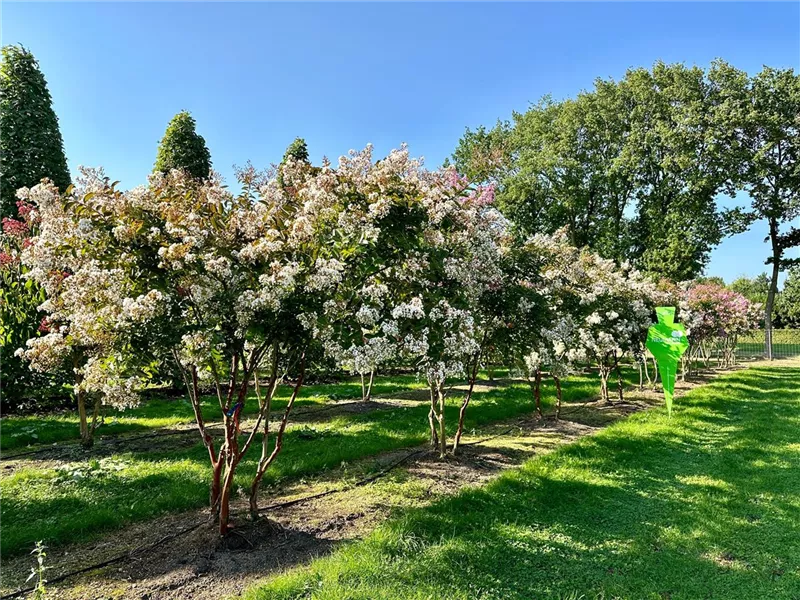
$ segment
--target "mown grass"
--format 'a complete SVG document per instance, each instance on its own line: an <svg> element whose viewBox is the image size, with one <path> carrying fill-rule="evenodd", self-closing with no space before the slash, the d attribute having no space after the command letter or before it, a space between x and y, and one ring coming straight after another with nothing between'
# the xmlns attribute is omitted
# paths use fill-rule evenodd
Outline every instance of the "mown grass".
<svg viewBox="0 0 800 600"><path fill-rule="evenodd" d="M482 488L469 489L424 509L408 510L377 529L372 535L327 557L277 577L245 593L246 600L311 598L326 599L599 599L695 600L700 598L797 600L800 590L800 367L753 368L724 376L682 398L671 420L661 411L641 412L598 433L533 460Z"/></svg>
<svg viewBox="0 0 800 600"><path fill-rule="evenodd" d="M0 481L3 502L0 511L3 525L0 552L8 554L29 550L38 539L50 545L86 540L98 533L161 514L203 506L207 501L210 469L205 448L199 443L191 448L135 454L119 454L100 460L89 459L62 469L29 467L20 469ZM306 423L287 431L283 450L264 478L264 486L311 474L381 452L425 443L427 436L427 402L421 401L417 406L373 411ZM534 410L533 402L527 385L516 384L475 395L466 420L467 430ZM564 382L565 402L577 401L594 396L599 388L596 375L573 376ZM256 453L252 451L239 467L236 486L246 486L255 469ZM450 432L454 433L460 396L453 395L447 408ZM553 401L552 384L543 389L543 403L548 407Z"/></svg>
<svg viewBox="0 0 800 600"><path fill-rule="evenodd" d="M192 407L185 398L178 397L170 400L158 399L145 402L140 406L124 411L104 407L105 421L97 430L96 435L107 436L146 431L194 422ZM48 415L10 416L0 419L0 449L7 451L33 445L75 440L79 438L78 414L74 412ZM309 385L303 389L301 398L296 402L299 407L323 403L333 399L361 398L360 381L350 380L341 383ZM414 374L405 376L381 377L376 379L373 392L376 395L394 392L405 389L416 389L425 386ZM216 396L205 396L203 400L204 413L216 421L219 410ZM292 391L291 386L283 386L277 390L275 409L282 410ZM245 415L254 415L257 411L257 402L252 400L246 404Z"/></svg>

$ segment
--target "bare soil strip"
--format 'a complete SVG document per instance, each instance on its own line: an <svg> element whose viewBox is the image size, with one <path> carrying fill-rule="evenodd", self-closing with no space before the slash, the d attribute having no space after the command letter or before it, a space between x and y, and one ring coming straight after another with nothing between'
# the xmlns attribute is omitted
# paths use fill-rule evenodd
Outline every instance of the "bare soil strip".
<svg viewBox="0 0 800 600"><path fill-rule="evenodd" d="M220 540L205 511L191 511L135 524L90 543L48 550L47 576L51 579L121 556L125 559L49 586L49 597L71 600L106 599L219 599L242 591L257 580L326 553L347 540L360 538L395 512L409 506L424 505L467 486L484 484L505 469L516 467L534 455L547 453L560 445L592 433L622 417L664 402L661 392L629 390L626 401L607 406L595 402L566 406L561 421L528 415L494 425L466 438L458 456L442 460L425 448L408 449L386 453L263 493L261 506L278 508L265 511L267 517L255 523L247 519L244 497L236 502L237 528L226 540ZM2 594L7 594L24 587L34 559L26 555L3 562ZM709 380L711 375L676 384L676 397ZM411 457L395 468L388 469L406 457ZM168 536L186 530L184 535Z"/></svg>

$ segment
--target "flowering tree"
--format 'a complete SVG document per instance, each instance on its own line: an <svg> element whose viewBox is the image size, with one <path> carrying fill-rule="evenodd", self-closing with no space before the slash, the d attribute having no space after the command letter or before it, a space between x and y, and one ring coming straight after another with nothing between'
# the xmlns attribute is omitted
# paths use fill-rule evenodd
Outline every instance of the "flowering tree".
<svg viewBox="0 0 800 600"><path fill-rule="evenodd" d="M537 235L528 240L528 248L541 256L541 288L545 298L546 323L529 341L530 345L525 349L524 365L537 400L542 367L548 368L555 380L557 391L557 416L560 411L560 379L571 371L575 364L590 360L598 364L601 380L601 394L605 402L609 400L608 380L614 369L618 374L618 395L622 399L622 381L618 362L625 352L637 356L641 354L654 303L655 287L627 265L621 267L585 249L581 250L569 244L564 230L551 236Z"/></svg>
<svg viewBox="0 0 800 600"><path fill-rule="evenodd" d="M170 360L179 365L213 471L210 504L224 534L229 528L230 495L236 468L258 438L262 451L250 487L250 511L256 516L259 482L281 449L290 411L301 387L309 344L318 337L330 356L349 357L360 371L392 356L413 357L438 396L436 417L444 440L444 379L463 370L465 357L473 355L477 347L470 303L490 284L495 236L503 221L480 194L464 194L466 187L452 172L427 172L402 149L374 164L369 149L340 159L336 169L326 162L320 169L290 158L281 168L281 180L246 169L238 174L244 190L235 197L214 178L200 183L179 171L152 175L147 186L122 193L99 172L86 170L78 186L62 197L53 186L38 186L28 193L39 209L42 227L22 257L49 296L44 308L58 331L28 343L26 357L46 368L45 355L60 359L79 348L83 355L80 387L119 407L134 403L137 389L155 365ZM207 384L216 391L224 433L219 445L206 427L199 395ZM290 371L296 373L293 392L273 437L270 430L272 400L277 385ZM252 381L259 409L253 423L243 423L242 416Z"/></svg>
<svg viewBox="0 0 800 600"><path fill-rule="evenodd" d="M706 364L713 353L717 353L720 365L726 367L735 364L738 336L757 327L763 315L760 305L750 301L742 295L723 286L712 283L696 283L688 286L683 295L683 306L682 319L686 326L690 347L686 355L690 368L693 361L703 358Z"/></svg>
<svg viewBox="0 0 800 600"><path fill-rule="evenodd" d="M20 255L23 249L30 243L29 237L36 224L36 218L31 206L23 200L17 200L17 212L19 219L8 217L2 218L2 231L0 235L0 278L2 282L0 289L0 347L2 355L0 380L4 399L20 399L31 386L36 385L43 388L45 382L39 380L35 373L27 369L15 352L28 339L37 335L38 330L44 329L41 323L42 317L37 308L45 300L43 291L35 282L27 280L25 276L27 269L21 262Z"/></svg>
<svg viewBox="0 0 800 600"><path fill-rule="evenodd" d="M340 363L362 374L370 373L380 365L392 361L411 362L429 384L431 402L429 416L431 443L444 456L447 448L445 414L447 378L463 374L470 368L473 385L484 336L476 319L480 298L499 284L501 245L506 226L504 218L492 207L492 189L472 189L452 170L426 171L403 150L392 154L373 168L376 177L389 180L383 184L395 198L395 204L382 202L373 208L384 212L387 225L381 232L379 260L371 276L359 278L357 288L326 307L328 327L321 331L328 353L338 357ZM463 430L463 415L471 395L468 391L462 404L460 424Z"/></svg>

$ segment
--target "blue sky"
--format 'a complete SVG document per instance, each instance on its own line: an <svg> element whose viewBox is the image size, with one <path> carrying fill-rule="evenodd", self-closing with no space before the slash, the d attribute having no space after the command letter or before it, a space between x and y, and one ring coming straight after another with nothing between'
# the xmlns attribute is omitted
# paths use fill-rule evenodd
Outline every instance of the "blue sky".
<svg viewBox="0 0 800 600"><path fill-rule="evenodd" d="M181 109L191 110L211 151L215 168L232 182L232 166L250 160L259 167L275 163L295 136L305 137L314 161L326 155L332 158L372 141L379 156L404 141L431 166L438 166L452 151L465 126L489 125L549 93L561 99L591 86L594 77L622 77L627 67L650 66L656 59L705 66L718 56L752 73L764 65L800 68L800 3L658 3L368 4L56 3L2 3L2 44L23 43L35 53L46 76L59 118L71 170L79 165L104 166L108 174L128 188L143 182L154 161L157 144L170 118ZM752 231L730 238L715 250L707 273L731 279L764 271L766 227L759 223Z"/></svg>

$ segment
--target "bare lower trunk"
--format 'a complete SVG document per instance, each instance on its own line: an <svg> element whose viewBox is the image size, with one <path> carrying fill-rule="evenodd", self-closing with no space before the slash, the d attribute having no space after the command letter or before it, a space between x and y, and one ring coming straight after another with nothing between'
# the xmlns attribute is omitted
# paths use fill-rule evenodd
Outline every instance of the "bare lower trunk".
<svg viewBox="0 0 800 600"><path fill-rule="evenodd" d="M436 391L435 386L432 382L430 385L430 408L428 416L429 417L430 437L430 442L432 447L435 448L438 446L438 436L436 424Z"/></svg>
<svg viewBox="0 0 800 600"><path fill-rule="evenodd" d="M614 367L617 375L618 397L621 403L623 400L623 389L624 391L623 379L621 369L619 362L619 358L615 351L614 356Z"/></svg>
<svg viewBox="0 0 800 600"><path fill-rule="evenodd" d="M601 380L601 397L602 401L606 404L611 404L608 386L608 382L611 373L611 369L605 364L599 364L599 373Z"/></svg>
<svg viewBox="0 0 800 600"><path fill-rule="evenodd" d="M256 474L251 484L249 499L250 514L253 519L258 519L258 492L261 481L266 471L281 451L284 436L290 413L303 384L305 372L305 353L301 358L300 374L296 382L291 396L284 411L275 439L275 445L271 453L267 455L269 431L269 411L272 395L274 393L276 377L276 366L273 370L273 375L266 402L260 413L260 420L264 420L264 430L262 440L262 453L257 468ZM259 423L257 423L250 436L242 453L244 455L259 427Z"/></svg>
<svg viewBox="0 0 800 600"><path fill-rule="evenodd" d="M452 452L455 456L463 433L465 414L472 395L477 377L479 358L478 356L475 360L469 382L469 387L466 395L462 403L459 413L458 427L455 435Z"/></svg>
<svg viewBox="0 0 800 600"><path fill-rule="evenodd" d="M91 448L93 445L93 439L88 421L86 406L86 393L82 390L78 389L77 394L77 399L80 424L81 445L85 448Z"/></svg>
<svg viewBox="0 0 800 600"><path fill-rule="evenodd" d="M227 466L226 472L223 481L221 491L219 507L219 531L220 535L226 535L230 528L230 497L235 471L239 461L233 456L230 463Z"/></svg>
<svg viewBox="0 0 800 600"><path fill-rule="evenodd" d="M642 363L638 361L637 360L638 374L639 381L638 388L640 391L643 390L644 384L642 365Z"/></svg>
<svg viewBox="0 0 800 600"><path fill-rule="evenodd" d="M534 377L532 382L529 374L528 379L529 385L534 399L536 412L538 418L543 418L541 403L541 371L538 367L534 372Z"/></svg>
<svg viewBox="0 0 800 600"><path fill-rule="evenodd" d="M368 385L366 391L366 395L364 399L366 401L371 401L371 395L373 387L374 380L375 374L374 368L370 373Z"/></svg>
<svg viewBox="0 0 800 600"><path fill-rule="evenodd" d="M445 396L440 386L438 386L437 393L439 412L438 416L439 428L439 442L440 446L439 448L440 458L444 458L446 454L446 440L445 417Z"/></svg>
<svg viewBox="0 0 800 600"><path fill-rule="evenodd" d="M555 384L556 390L556 412L555 416L556 420L560 419L561 410L562 404L562 391L560 379L558 376L553 375L553 379Z"/></svg>
<svg viewBox="0 0 800 600"><path fill-rule="evenodd" d="M773 218L769 221L770 237L773 252L772 259L772 272L770 282L765 308L764 318L765 324L765 347L768 360L774 360L773 345L773 338L772 317L775 299L777 292L778 280L781 266L782 250L778 242L779 231L777 221Z"/></svg>

